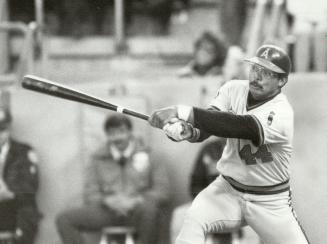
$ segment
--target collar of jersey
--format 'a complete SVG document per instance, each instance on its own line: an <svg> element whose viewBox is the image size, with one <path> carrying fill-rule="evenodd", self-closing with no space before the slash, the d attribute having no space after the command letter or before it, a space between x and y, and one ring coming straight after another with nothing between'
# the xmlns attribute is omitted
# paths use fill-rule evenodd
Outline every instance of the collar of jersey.
<svg viewBox="0 0 327 244"><path fill-rule="evenodd" d="M258 107L269 101L270 101L282 92L280 91L276 94L273 96L269 97L265 100L259 102L251 106L248 105L248 100L250 92L251 91L248 91L246 101L246 107L247 111L249 111Z"/></svg>

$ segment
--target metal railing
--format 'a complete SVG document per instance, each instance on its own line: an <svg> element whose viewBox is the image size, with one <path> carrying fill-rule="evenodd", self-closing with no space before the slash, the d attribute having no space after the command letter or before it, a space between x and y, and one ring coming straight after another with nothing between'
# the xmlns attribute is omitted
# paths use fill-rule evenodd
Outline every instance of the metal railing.
<svg viewBox="0 0 327 244"><path fill-rule="evenodd" d="M0 25L0 31L3 32L10 32L14 31L23 35L24 37L18 60L19 60L18 66L16 70L17 77L21 77L22 76L24 72L34 72L35 65L34 54L34 37L37 27L35 22L32 22L28 25L21 22L1 22Z"/></svg>
<svg viewBox="0 0 327 244"><path fill-rule="evenodd" d="M115 9L114 13L115 17L115 44L116 52L122 52L126 51L127 47L125 37L124 15L124 0L116 0L114 1Z"/></svg>
<svg viewBox="0 0 327 244"><path fill-rule="evenodd" d="M8 21L8 6L6 0L0 0L0 33L10 33L14 32L23 36L20 50L19 50L17 66L15 70L11 73L4 73L3 68L0 77L0 82L1 86L14 84L18 82L24 74L29 73L34 73L36 68L35 61L35 50L37 44L40 55L40 72L44 73L45 66L45 62L46 58L43 46L43 25L44 27L43 18L44 14L43 9L43 0L35 0L35 11L36 21L31 22L28 24L22 22L18 22ZM3 38L3 45L8 45L9 47L10 38L7 34ZM8 50L7 57L2 57L9 60L10 55Z"/></svg>

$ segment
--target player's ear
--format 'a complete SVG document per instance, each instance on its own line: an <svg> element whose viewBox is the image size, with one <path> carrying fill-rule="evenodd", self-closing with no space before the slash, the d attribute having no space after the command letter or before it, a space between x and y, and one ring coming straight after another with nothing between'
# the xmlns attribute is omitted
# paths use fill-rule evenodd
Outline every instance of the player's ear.
<svg viewBox="0 0 327 244"><path fill-rule="evenodd" d="M288 80L288 77L281 77L279 80L279 84L278 84L281 89L287 82Z"/></svg>

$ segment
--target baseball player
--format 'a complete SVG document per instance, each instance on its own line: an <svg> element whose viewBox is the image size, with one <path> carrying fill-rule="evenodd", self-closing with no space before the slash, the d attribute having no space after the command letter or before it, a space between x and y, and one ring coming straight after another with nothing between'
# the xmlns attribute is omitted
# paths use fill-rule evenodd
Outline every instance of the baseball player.
<svg viewBox="0 0 327 244"><path fill-rule="evenodd" d="M149 122L152 126L163 129L168 137L176 141L200 142L212 135L227 138L227 143L222 156L217 165L220 176L195 198L189 210L176 243L181 244L203 244L207 233L232 231L246 225L252 227L265 244L305 244L309 243L297 219L291 203L290 181L290 161L292 150L293 128L293 110L286 97L281 91L283 87L287 82L291 66L290 58L285 51L275 45L263 45L257 51L255 57L246 60L250 65L249 80L237 80L228 82L220 88L209 109L204 109L180 105L158 110L151 115Z"/></svg>

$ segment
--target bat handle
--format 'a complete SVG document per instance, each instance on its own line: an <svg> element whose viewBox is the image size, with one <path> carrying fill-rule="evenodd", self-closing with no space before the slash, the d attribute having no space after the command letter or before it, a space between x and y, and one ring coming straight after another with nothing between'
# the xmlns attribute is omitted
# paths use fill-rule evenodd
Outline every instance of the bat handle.
<svg viewBox="0 0 327 244"><path fill-rule="evenodd" d="M126 109L125 110L124 108L123 113L126 114L142 119L147 121L149 118L149 116L144 114L143 114L133 111Z"/></svg>
<svg viewBox="0 0 327 244"><path fill-rule="evenodd" d="M118 106L117 106L115 110L116 110L116 112L124 114L130 115L134 117L142 119L147 121L149 118L149 116L141 113L139 113L135 111L131 110Z"/></svg>

